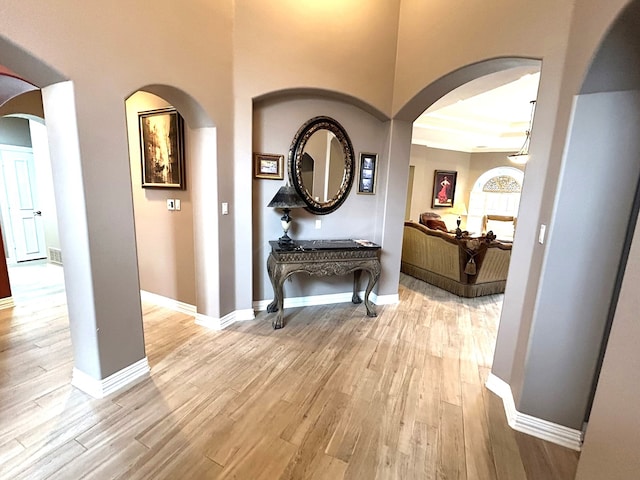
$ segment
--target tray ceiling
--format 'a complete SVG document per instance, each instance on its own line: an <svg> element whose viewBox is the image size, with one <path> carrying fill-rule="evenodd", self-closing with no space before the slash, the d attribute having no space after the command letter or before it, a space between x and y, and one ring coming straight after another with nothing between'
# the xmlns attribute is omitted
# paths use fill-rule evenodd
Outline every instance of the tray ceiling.
<svg viewBox="0 0 640 480"><path fill-rule="evenodd" d="M539 81L539 69L531 66L511 69L482 77L466 84L454 90L440 99L429 108L414 122L413 129L412 143L442 149L466 152L509 152L519 150L524 141L531 113L531 101L536 99Z"/></svg>

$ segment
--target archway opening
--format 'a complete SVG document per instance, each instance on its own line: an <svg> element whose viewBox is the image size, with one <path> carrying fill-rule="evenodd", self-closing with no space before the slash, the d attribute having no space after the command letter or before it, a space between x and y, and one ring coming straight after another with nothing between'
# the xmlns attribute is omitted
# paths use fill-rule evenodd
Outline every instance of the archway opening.
<svg viewBox="0 0 640 480"><path fill-rule="evenodd" d="M194 316L197 322L216 328L220 312L219 278L218 219L204 205L218 205L216 131L213 121L195 99L179 89L164 85L148 85L131 94L125 101L128 134L132 192L136 230L137 255L142 298L156 304ZM173 166L175 181L165 179L168 166ZM158 173L158 167L166 155L167 164L162 172ZM170 128L158 130L166 121L175 122Z"/></svg>
<svg viewBox="0 0 640 480"><path fill-rule="evenodd" d="M407 208L409 222L424 223L423 218L437 216L439 220L438 229L447 231L453 239L459 222L463 234L482 239L488 230L486 221L491 216L497 216L491 230L498 233L505 249L509 250L514 239L513 230L518 212L520 191L523 183L524 167L517 167L508 160L507 154L519 150L530 127L530 103L537 95L541 62L529 59L498 59L465 67L442 78L418 94L413 101L431 101L413 123L413 130L409 178L413 180L408 189ZM500 269L492 272L491 281L494 288L472 290L458 284L445 288L453 293L472 296L504 292L509 266L509 258L499 261ZM453 262L449 274L460 284L489 281L469 268L457 272L457 262ZM438 198L440 178L453 178L448 201L443 202ZM422 279L441 287L451 284L435 276L428 265ZM416 114L418 107L414 104L401 109L400 115ZM494 184L509 188L517 184L517 192L497 191ZM501 181L487 186L495 176L498 180L518 178L508 185ZM402 250L408 253L412 247L407 243ZM416 263L415 258L402 264Z"/></svg>
<svg viewBox="0 0 640 480"><path fill-rule="evenodd" d="M6 67L0 65L0 221L2 232L3 248L10 274L8 278L10 284L2 296L2 305L25 304L45 293L50 293L53 289L64 292L64 282L61 268L62 256L59 238L56 205L47 133L40 90L32 84L22 79Z"/></svg>

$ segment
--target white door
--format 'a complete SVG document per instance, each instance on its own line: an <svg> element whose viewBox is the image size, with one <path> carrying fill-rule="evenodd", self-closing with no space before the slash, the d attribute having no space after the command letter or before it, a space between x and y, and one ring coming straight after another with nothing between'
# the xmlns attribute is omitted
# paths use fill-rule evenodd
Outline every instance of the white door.
<svg viewBox="0 0 640 480"><path fill-rule="evenodd" d="M2 165L9 217L11 233L13 240L13 246L15 250L15 260L19 262L24 261L46 258L46 251L44 229L42 218L42 213L38 205L33 153L28 151L22 151L2 150Z"/></svg>

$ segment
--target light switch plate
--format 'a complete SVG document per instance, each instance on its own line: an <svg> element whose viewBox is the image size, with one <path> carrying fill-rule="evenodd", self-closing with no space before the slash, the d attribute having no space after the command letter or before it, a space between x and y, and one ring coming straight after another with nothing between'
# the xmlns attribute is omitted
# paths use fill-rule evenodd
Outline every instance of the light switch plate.
<svg viewBox="0 0 640 480"><path fill-rule="evenodd" d="M173 199L167 199L166 202L167 206L167 210L173 211L174 209L175 211L175 200Z"/></svg>
<svg viewBox="0 0 640 480"><path fill-rule="evenodd" d="M174 205L175 203L175 209L176 211L180 211L181 209L181 200L179 199L175 199Z"/></svg>
<svg viewBox="0 0 640 480"><path fill-rule="evenodd" d="M541 223L540 228L538 241L540 244L544 244L545 238L546 229L546 225Z"/></svg>
<svg viewBox="0 0 640 480"><path fill-rule="evenodd" d="M226 202L222 202L221 207L221 211L222 215L228 215L229 211L228 203Z"/></svg>

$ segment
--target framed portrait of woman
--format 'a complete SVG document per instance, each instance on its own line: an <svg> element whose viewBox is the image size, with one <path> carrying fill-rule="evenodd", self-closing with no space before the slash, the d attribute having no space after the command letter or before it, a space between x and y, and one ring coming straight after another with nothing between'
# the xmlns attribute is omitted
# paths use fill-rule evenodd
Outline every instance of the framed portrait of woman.
<svg viewBox="0 0 640 480"><path fill-rule="evenodd" d="M434 179L433 197L432 202L432 207L452 207L454 199L457 176L457 171L451 171L435 170Z"/></svg>

